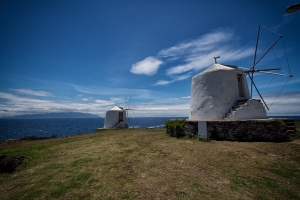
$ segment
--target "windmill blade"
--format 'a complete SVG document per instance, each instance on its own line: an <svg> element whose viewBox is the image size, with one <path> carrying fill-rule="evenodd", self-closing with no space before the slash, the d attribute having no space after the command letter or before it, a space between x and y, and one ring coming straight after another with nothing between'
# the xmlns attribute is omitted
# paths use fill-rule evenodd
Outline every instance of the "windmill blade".
<svg viewBox="0 0 300 200"><path fill-rule="evenodd" d="M256 46L255 50L254 59L253 65L255 65L256 61L256 57L257 53L258 45L260 33L260 29L261 25L260 23L258 30L258 33L256 42ZM253 85L251 82L251 99L252 97L252 91ZM253 71L251 74L253 80L254 76ZM253 69L254 71L254 66Z"/></svg>
<svg viewBox="0 0 300 200"><path fill-rule="evenodd" d="M280 70L283 68L268 68L266 69L260 69L256 70L257 72L264 71L269 71L276 70Z"/></svg>
<svg viewBox="0 0 300 200"><path fill-rule="evenodd" d="M134 117L132 113L131 115L134 120Z"/></svg>
<svg viewBox="0 0 300 200"><path fill-rule="evenodd" d="M130 121L129 119L130 115L131 114L132 118L134 118L132 114L130 113L129 114L129 110L135 110L132 108L130 108L131 98L131 96L130 96L128 101L125 95L125 109L123 110L126 110L126 117L129 125Z"/></svg>
<svg viewBox="0 0 300 200"><path fill-rule="evenodd" d="M280 36L277 39L269 48L257 61L256 58L256 57L258 45L260 33L261 27L262 27L271 31L275 33L275 32L261 25L259 25L258 34L256 44L255 52L254 57L254 61L252 67L250 69L251 74L252 75L248 74L252 81L251 82L251 97L252 99L252 94L253 88L252 90L254 83L254 72L257 72L253 69L255 69L255 67L267 54L275 45L282 37L283 36L276 33L276 34Z"/></svg>
<svg viewBox="0 0 300 200"><path fill-rule="evenodd" d="M268 74L270 74L282 76L293 77L292 75L287 73L283 70L281 69L283 68L267 68L265 69L256 69L258 70L251 69L253 70L248 69L244 71L247 74L245 75L249 75L248 73L252 72L250 73L254 74L252 73L256 72ZM282 70L284 73L283 74L279 73L269 72L267 71L272 71L274 70ZM253 82L254 81L253 79L253 75L252 78Z"/></svg>
<svg viewBox="0 0 300 200"><path fill-rule="evenodd" d="M254 62L256 63L249 69L253 70L254 68L261 60L274 46L282 37L282 35L279 36L279 37L271 46L258 60L259 61Z"/></svg>
<svg viewBox="0 0 300 200"><path fill-rule="evenodd" d="M265 69L261 69L253 70L255 69L251 70L245 70L248 72L254 72L267 71L277 70L281 70L283 68L269 68Z"/></svg>
<svg viewBox="0 0 300 200"><path fill-rule="evenodd" d="M127 104L126 95L124 98L124 104L125 110L127 108Z"/></svg>
<svg viewBox="0 0 300 200"><path fill-rule="evenodd" d="M130 108L131 96L130 96L129 100L128 109Z"/></svg>
<svg viewBox="0 0 300 200"><path fill-rule="evenodd" d="M126 120L128 121L127 125L128 123L129 125L130 121L128 117L128 111L126 111Z"/></svg>
<svg viewBox="0 0 300 200"><path fill-rule="evenodd" d="M128 114L131 115L131 118L134 119L133 113L131 112ZM136 110L134 108L130 108L127 110Z"/></svg>
<svg viewBox="0 0 300 200"><path fill-rule="evenodd" d="M261 71L254 71L256 72L268 74L271 74L281 76L286 76L291 78L292 77L294 76L287 74L273 73L274 72Z"/></svg>
<svg viewBox="0 0 300 200"><path fill-rule="evenodd" d="M269 110L269 109L263 98L255 84L252 78L249 73L247 73L250 79L256 90L263 102L267 109Z"/></svg>

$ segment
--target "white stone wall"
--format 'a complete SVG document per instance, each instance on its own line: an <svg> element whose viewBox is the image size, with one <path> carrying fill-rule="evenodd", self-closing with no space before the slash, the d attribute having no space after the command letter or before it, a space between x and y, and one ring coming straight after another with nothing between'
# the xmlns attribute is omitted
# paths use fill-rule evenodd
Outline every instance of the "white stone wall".
<svg viewBox="0 0 300 200"><path fill-rule="evenodd" d="M250 97L249 91L244 72L235 68L229 67L222 65L218 64L214 64L209 68L201 73L193 77L192 82L192 89L190 107L190 114L189 118L193 120L223 119L226 113L230 111L231 108L237 100L242 99L249 99ZM241 74L243 81L244 97L239 97L238 85L237 80L237 74Z"/></svg>
<svg viewBox="0 0 300 200"><path fill-rule="evenodd" d="M231 115L229 115L227 119L229 120L244 119L266 119L267 117L267 113L262 103L256 100L252 99L249 100L235 111L232 112Z"/></svg>
<svg viewBox="0 0 300 200"><path fill-rule="evenodd" d="M106 115L104 124L104 128L115 128L116 125L119 121L119 112L123 112L123 122L127 123L126 122L126 111L120 110L110 110L106 112Z"/></svg>

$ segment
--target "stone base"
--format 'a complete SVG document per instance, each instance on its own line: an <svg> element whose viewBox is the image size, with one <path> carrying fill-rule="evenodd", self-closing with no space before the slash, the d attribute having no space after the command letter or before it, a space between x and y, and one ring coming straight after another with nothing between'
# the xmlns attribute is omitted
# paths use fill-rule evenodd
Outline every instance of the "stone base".
<svg viewBox="0 0 300 200"><path fill-rule="evenodd" d="M264 119L262 120L239 120L229 121L219 120L207 121L207 132L208 138L216 140L244 141L273 141L280 142L287 141L290 135L294 135L296 131L294 121L293 119ZM183 130L185 136L192 137L198 137L198 121L187 120Z"/></svg>

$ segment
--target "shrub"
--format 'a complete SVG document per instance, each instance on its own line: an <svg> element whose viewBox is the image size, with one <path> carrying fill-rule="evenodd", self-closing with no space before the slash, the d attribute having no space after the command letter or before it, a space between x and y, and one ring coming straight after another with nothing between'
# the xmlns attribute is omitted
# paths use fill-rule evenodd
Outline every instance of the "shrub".
<svg viewBox="0 0 300 200"><path fill-rule="evenodd" d="M21 138L19 139L21 140L35 140L39 139L35 136L25 136Z"/></svg>
<svg viewBox="0 0 300 200"><path fill-rule="evenodd" d="M177 137L175 138L183 137L185 136L184 132L184 128L186 123L186 120L182 119L183 120L168 120L165 122L165 126L167 130L167 134L168 134L172 137Z"/></svg>
<svg viewBox="0 0 300 200"><path fill-rule="evenodd" d="M275 120L279 123L278 124L285 126L286 126L285 122L283 120L275 118L277 119Z"/></svg>

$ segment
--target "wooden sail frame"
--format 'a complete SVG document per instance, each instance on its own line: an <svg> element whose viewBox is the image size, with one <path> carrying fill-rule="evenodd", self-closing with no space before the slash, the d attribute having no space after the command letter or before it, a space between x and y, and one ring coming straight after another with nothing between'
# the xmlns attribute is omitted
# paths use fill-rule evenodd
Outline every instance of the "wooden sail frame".
<svg viewBox="0 0 300 200"><path fill-rule="evenodd" d="M256 60L258 45L260 33L262 25L260 24L258 29L258 33L256 41L256 46L254 55L254 59L252 67L249 69L245 69L244 71L249 77L251 81L251 99L252 97L253 85L257 92L267 109L269 110L269 108L263 98L254 82L254 73L257 72L261 73L277 75L281 76L294 77L290 74L286 73L287 74L275 73L269 71L278 70L282 70L282 68L275 68L259 69L255 69L255 67L268 53L283 36L278 34L279 36L275 42L269 47L267 51L265 51L263 55L257 60ZM273 32L275 33L276 32L272 31Z"/></svg>

